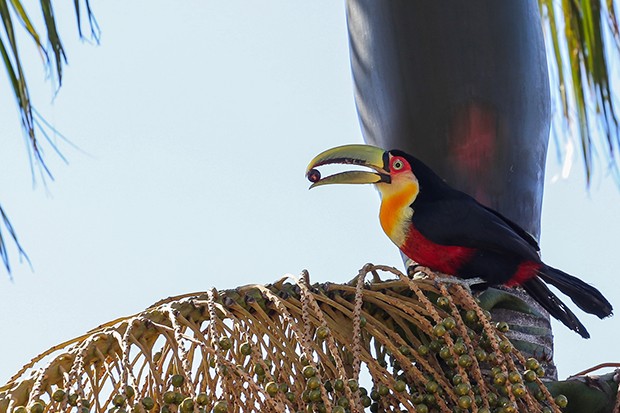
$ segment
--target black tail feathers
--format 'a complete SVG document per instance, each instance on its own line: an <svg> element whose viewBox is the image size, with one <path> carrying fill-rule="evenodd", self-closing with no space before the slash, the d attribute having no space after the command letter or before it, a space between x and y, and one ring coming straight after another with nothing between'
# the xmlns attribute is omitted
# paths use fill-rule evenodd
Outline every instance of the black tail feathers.
<svg viewBox="0 0 620 413"><path fill-rule="evenodd" d="M547 286L543 281L553 285L566 295L581 309L586 312L603 318L611 315L613 308L606 298L595 288L577 278L557 269L545 265L538 271L538 276L527 281L522 286L529 295L537 301L552 316L580 335L584 338L590 338L589 333L575 315Z"/></svg>
<svg viewBox="0 0 620 413"><path fill-rule="evenodd" d="M521 285L530 296L536 301L553 317L560 321L570 329L578 333L584 338L589 338L590 335L585 327L568 307L554 294L549 289L540 278L536 277L527 281Z"/></svg>
<svg viewBox="0 0 620 413"><path fill-rule="evenodd" d="M563 293L570 297L573 302L581 309L586 312L602 318L612 315L613 308L607 299L595 288L579 279L553 267L545 266L537 273L544 281L555 286Z"/></svg>

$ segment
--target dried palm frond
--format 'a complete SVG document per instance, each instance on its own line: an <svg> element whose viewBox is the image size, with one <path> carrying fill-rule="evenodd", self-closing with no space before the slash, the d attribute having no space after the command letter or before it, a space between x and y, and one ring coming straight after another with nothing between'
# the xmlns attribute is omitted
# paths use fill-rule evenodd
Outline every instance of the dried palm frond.
<svg viewBox="0 0 620 413"><path fill-rule="evenodd" d="M443 412L467 411L486 412L502 407L507 411L560 411L540 379L543 369L535 359L525 359L491 323L489 315L461 285L436 285L432 279L412 279L393 268L367 264L350 284L309 284L307 273L291 284L286 278L268 286L252 285L230 290L188 294L162 300L141 313L109 322L80 337L56 346L35 358L0 389L0 412L110 411L251 412L295 412L299 411L360 412L373 404L378 411ZM397 276L386 281L379 279L379 272ZM365 283L366 274L373 274L373 282Z"/></svg>

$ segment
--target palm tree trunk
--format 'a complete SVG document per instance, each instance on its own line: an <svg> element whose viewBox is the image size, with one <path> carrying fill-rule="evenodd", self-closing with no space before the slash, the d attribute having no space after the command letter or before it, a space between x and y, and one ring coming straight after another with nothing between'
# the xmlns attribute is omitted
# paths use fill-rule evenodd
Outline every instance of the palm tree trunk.
<svg viewBox="0 0 620 413"><path fill-rule="evenodd" d="M454 186L475 196L479 201L500 211L538 237L539 233L544 171L550 120L548 76L542 30L536 1L521 1L470 0L466 2L409 0L376 1L372 0L349 0L347 9L356 102L366 141L388 149L397 148L410 152L427 163Z"/></svg>
<svg viewBox="0 0 620 413"><path fill-rule="evenodd" d="M356 103L364 137L367 142L388 149L398 148L413 154L427 163L453 186L470 194L482 203L499 211L539 238L545 162L550 124L550 103L548 73L538 4L535 0L519 1L473 0L464 1L426 0L347 0L347 14ZM549 354L553 351L550 331L547 342L534 350Z"/></svg>

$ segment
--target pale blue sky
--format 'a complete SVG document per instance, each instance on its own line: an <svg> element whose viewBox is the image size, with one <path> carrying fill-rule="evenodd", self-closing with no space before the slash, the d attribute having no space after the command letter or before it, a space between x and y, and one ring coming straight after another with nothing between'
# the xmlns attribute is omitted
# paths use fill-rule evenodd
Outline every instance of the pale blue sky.
<svg viewBox="0 0 620 413"><path fill-rule="evenodd" d="M34 272L13 259L13 282L0 274L0 384L35 355L113 318L137 312L163 297L215 287L224 289L250 283L266 283L307 267L313 281L347 281L367 262L402 266L398 252L382 232L377 219L379 199L372 187L331 187L308 191L303 169L314 155L331 146L362 141L353 103L343 2L274 0L242 1L110 0L92 3L103 31L101 47L89 46L78 41L70 4L56 3L69 61L62 88L51 105L53 87L45 78L33 49L25 47L33 96L41 112L85 153L58 142L70 165L63 165L48 147L46 156L56 179L45 189L39 180L33 189L25 147L4 73L0 75L2 107L0 114L0 198L33 262ZM596 180L590 194L586 193L581 171L576 167L569 179L550 182L562 169L553 156L549 162L543 213L542 248L544 260L599 287L620 308L617 274L617 235L620 231L620 194L609 177ZM600 362L615 361L620 323L618 317L602 321L578 312L593 338L586 341L555 322L557 361L561 377Z"/></svg>

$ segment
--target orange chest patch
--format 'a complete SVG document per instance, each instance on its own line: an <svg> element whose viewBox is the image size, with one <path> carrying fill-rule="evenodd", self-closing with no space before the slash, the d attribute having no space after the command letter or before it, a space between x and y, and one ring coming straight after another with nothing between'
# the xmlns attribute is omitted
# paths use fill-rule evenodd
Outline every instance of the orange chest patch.
<svg viewBox="0 0 620 413"><path fill-rule="evenodd" d="M382 201L379 216L381 225L384 231L393 242L399 247L404 244L411 224L411 219L413 215L414 211L411 206L417 195L418 191L418 186L417 182L408 182L404 187L392 192L382 194Z"/></svg>

